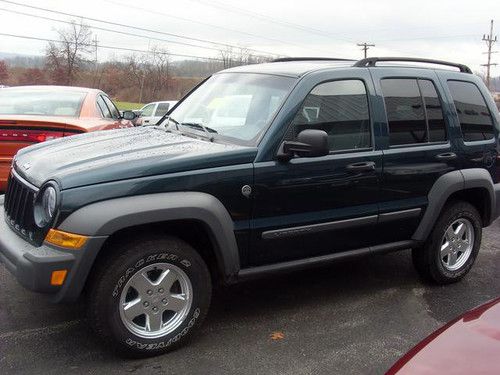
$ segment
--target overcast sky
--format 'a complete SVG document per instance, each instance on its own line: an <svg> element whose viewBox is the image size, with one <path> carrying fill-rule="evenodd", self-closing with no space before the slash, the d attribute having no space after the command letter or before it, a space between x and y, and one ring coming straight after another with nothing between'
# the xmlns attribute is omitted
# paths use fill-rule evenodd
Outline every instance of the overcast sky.
<svg viewBox="0 0 500 375"><path fill-rule="evenodd" d="M297 1L289 0L176 0L86 0L82 1L44 0L14 0L15 2L142 28L198 39L244 47L260 51L291 56L323 56L353 58L362 58L362 53L355 43L368 42L377 45L369 50L370 56L414 56L450 60L468 64L476 71L485 71L480 65L486 61L486 44L480 38L489 31L490 19L495 19L500 32L500 0L483 0L479 2L456 0L420 0L416 1L398 0L350 0L346 1L320 0ZM93 30L101 45L145 50L154 45L168 49L171 53L201 56L220 57L215 49L224 47L213 44L92 21L84 20L88 25L117 30L139 35L202 46L209 48L193 47L136 36L122 35L101 30ZM57 38L56 29L67 27L65 24L8 12L6 9L67 21L77 18L24 7L0 0L0 33L51 39ZM47 42L21 39L0 35L0 51L25 54L43 54ZM99 49L99 59L120 58L125 52ZM500 67L492 69L495 75L500 75ZM500 61L500 53L495 55L493 61ZM495 50L500 50L498 43Z"/></svg>

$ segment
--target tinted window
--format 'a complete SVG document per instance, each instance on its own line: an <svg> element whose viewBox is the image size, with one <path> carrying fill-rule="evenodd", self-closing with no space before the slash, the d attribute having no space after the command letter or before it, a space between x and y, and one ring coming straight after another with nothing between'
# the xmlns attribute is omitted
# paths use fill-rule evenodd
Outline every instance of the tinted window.
<svg viewBox="0 0 500 375"><path fill-rule="evenodd" d="M386 109L389 126L389 139L391 145L413 144L427 142L427 129L422 99L420 95L419 88L415 79L383 79L381 83Z"/></svg>
<svg viewBox="0 0 500 375"><path fill-rule="evenodd" d="M112 115L105 102L104 101L103 97L99 95L97 99L97 104L104 118L112 118Z"/></svg>
<svg viewBox="0 0 500 375"><path fill-rule="evenodd" d="M469 82L455 81L448 81L448 85L451 92L459 119L464 140L467 141L478 141L494 138L492 118L483 97L475 84Z"/></svg>
<svg viewBox="0 0 500 375"><path fill-rule="evenodd" d="M107 96L103 96L103 98L107 105L109 110L110 110L112 117L112 118L117 119L120 117L119 111L118 111L116 107L113 103Z"/></svg>
<svg viewBox="0 0 500 375"><path fill-rule="evenodd" d="M428 124L429 138L429 142L441 142L447 139L445 122L441 103L434 85L430 80L418 80L418 82L425 106L425 113L427 117Z"/></svg>
<svg viewBox="0 0 500 375"><path fill-rule="evenodd" d="M357 80L346 80L323 83L317 86L308 94L293 121L291 128L293 132L292 138L296 137L299 132L306 129L317 129L324 130L328 135L330 151L336 151L367 148L371 146L370 126L368 102L364 82Z"/></svg>
<svg viewBox="0 0 500 375"><path fill-rule="evenodd" d="M159 103L156 110L155 115L155 116L160 117L164 116L167 113L169 109L169 103Z"/></svg>

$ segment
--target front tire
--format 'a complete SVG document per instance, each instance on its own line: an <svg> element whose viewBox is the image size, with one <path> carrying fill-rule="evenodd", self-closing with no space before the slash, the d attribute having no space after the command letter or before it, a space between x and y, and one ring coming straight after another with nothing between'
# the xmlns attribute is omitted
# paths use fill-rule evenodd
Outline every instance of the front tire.
<svg viewBox="0 0 500 375"><path fill-rule="evenodd" d="M88 293L88 314L91 325L98 335L119 352L129 357L145 357L157 355L174 349L184 344L193 334L201 324L208 311L212 290L210 273L204 261L192 247L183 241L174 237L150 236L146 239L138 239L128 243L117 243L113 245L107 257L98 267L92 276Z"/></svg>

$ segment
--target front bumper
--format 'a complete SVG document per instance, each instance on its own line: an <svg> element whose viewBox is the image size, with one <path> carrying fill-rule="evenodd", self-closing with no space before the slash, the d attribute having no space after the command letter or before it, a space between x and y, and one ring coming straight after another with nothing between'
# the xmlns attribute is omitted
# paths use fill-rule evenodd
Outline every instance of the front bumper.
<svg viewBox="0 0 500 375"><path fill-rule="evenodd" d="M93 237L88 240L85 246L77 250L67 250L44 243L41 247L33 246L12 231L5 221L4 214L4 196L0 194L0 262L4 263L6 267L16 278L20 284L31 291L52 294L55 302L75 300L80 295L91 267L96 256L107 237ZM50 283L52 271L69 270L63 286L54 286Z"/></svg>

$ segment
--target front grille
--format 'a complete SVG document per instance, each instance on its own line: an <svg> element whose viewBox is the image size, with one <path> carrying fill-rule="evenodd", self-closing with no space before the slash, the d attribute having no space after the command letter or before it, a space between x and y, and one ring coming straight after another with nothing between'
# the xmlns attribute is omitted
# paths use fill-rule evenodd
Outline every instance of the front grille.
<svg viewBox="0 0 500 375"><path fill-rule="evenodd" d="M34 200L37 190L15 174L15 172L11 172L8 179L7 190L5 196L4 207L6 216L6 220L10 227L22 236L31 241L35 241L37 227L34 222L33 213Z"/></svg>

